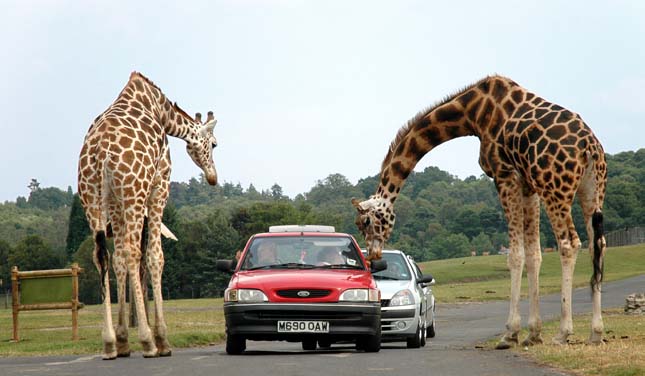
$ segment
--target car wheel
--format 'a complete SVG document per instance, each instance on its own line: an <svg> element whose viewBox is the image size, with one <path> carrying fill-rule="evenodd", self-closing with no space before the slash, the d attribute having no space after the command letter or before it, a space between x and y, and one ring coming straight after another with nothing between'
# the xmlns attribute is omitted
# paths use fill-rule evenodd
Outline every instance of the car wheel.
<svg viewBox="0 0 645 376"><path fill-rule="evenodd" d="M427 328L427 337L430 338L434 338L436 333L435 332L435 322L433 318L433 321L431 325Z"/></svg>
<svg viewBox="0 0 645 376"><path fill-rule="evenodd" d="M316 350L317 343L315 339L307 339L302 341L302 349L307 351L311 351Z"/></svg>
<svg viewBox="0 0 645 376"><path fill-rule="evenodd" d="M371 335L363 336L358 338L356 344L356 350L362 350L366 352L379 352L381 347L381 332L379 327L377 332L375 335Z"/></svg>
<svg viewBox="0 0 645 376"><path fill-rule="evenodd" d="M421 339L420 346L423 347L426 345L426 335L427 333L425 325L424 326L421 330L422 337Z"/></svg>
<svg viewBox="0 0 645 376"><path fill-rule="evenodd" d="M407 338L407 347L410 348L417 348L421 347L421 341L423 336L421 324L420 326L420 322L417 327L417 329L413 337L411 337Z"/></svg>
<svg viewBox="0 0 645 376"><path fill-rule="evenodd" d="M320 348L327 349L331 347L331 341L325 340L318 340L318 347Z"/></svg>
<svg viewBox="0 0 645 376"><path fill-rule="evenodd" d="M246 348L246 340L242 337L234 335L227 335L226 342L226 350L227 354L232 355L237 355L243 353Z"/></svg>

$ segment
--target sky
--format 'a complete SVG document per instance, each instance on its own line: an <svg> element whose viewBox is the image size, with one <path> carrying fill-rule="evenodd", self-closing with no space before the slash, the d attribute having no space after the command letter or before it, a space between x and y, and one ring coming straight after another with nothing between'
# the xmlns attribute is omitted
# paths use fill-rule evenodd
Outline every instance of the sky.
<svg viewBox="0 0 645 376"><path fill-rule="evenodd" d="M380 172L380 164L399 128L420 111L490 74L506 75L534 93L580 114L610 154L644 148L645 140L645 1L630 1L426 1L274 0L126 1L0 0L0 133L0 202L15 201L18 196L28 197L30 179L38 179L41 187L76 188L78 156L89 124L113 102L134 70L144 74L189 113L214 111L218 122L214 132L219 143L213 154L220 181L265 190L277 183L290 198L308 191L331 174L343 174L352 184ZM434 165L460 178L483 174L478 164L479 141L473 137L454 139L434 149L417 164L416 172ZM183 140L171 139L172 181L186 181L202 173L186 154Z"/></svg>

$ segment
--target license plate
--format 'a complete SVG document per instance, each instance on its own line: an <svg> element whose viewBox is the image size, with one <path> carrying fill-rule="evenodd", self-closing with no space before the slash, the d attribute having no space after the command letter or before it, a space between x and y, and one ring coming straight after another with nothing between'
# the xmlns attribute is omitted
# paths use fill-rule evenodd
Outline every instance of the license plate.
<svg viewBox="0 0 645 376"><path fill-rule="evenodd" d="M278 332L305 333L329 333L329 323L325 321L278 321L277 326Z"/></svg>

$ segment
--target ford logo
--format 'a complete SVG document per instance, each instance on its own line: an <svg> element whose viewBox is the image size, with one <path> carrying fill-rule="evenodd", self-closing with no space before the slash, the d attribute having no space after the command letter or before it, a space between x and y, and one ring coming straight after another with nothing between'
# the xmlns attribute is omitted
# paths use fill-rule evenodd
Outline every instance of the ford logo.
<svg viewBox="0 0 645 376"><path fill-rule="evenodd" d="M305 290L301 290L303 291L299 291L298 290L297 295L300 297L304 298L309 296L310 294L310 292Z"/></svg>

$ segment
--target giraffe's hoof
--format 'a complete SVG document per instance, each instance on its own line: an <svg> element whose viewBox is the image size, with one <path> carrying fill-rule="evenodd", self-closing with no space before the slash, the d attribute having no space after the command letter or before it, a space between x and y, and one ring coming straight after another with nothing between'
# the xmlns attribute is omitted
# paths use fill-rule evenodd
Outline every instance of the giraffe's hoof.
<svg viewBox="0 0 645 376"><path fill-rule="evenodd" d="M557 345L567 345L568 343L568 341L567 336L563 336L559 334L559 335L556 336L552 338L552 344Z"/></svg>
<svg viewBox="0 0 645 376"><path fill-rule="evenodd" d="M542 337L538 335L539 336L530 336L525 339L522 343L522 346L531 346L544 343Z"/></svg>
<svg viewBox="0 0 645 376"><path fill-rule="evenodd" d="M103 360L113 360L117 358L117 353L118 352L114 351L109 353L104 353L102 357Z"/></svg>
<svg viewBox="0 0 645 376"><path fill-rule="evenodd" d="M161 357L170 357L172 354L172 350L170 349L165 349L161 351L160 350L159 355Z"/></svg>
<svg viewBox="0 0 645 376"><path fill-rule="evenodd" d="M159 357L159 355L158 351L155 350L154 352L144 352L143 355L144 358L154 358Z"/></svg>
<svg viewBox="0 0 645 376"><path fill-rule="evenodd" d="M602 336L602 335L603 334L592 331L590 336L588 340L585 342L589 345L599 345L603 343Z"/></svg>
<svg viewBox="0 0 645 376"><path fill-rule="evenodd" d="M500 350L504 350L509 349L512 347L510 343L507 342L502 340L503 341L498 342L495 348L495 349Z"/></svg>
<svg viewBox="0 0 645 376"><path fill-rule="evenodd" d="M129 350L121 352L119 352L117 353L117 357L130 357L131 353L131 351Z"/></svg>
<svg viewBox="0 0 645 376"><path fill-rule="evenodd" d="M518 344L519 342L517 335L517 333L513 334L509 334L507 333L502 337L498 343L495 348L499 350L503 350L508 349Z"/></svg>

